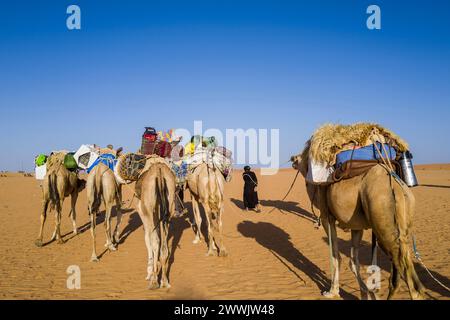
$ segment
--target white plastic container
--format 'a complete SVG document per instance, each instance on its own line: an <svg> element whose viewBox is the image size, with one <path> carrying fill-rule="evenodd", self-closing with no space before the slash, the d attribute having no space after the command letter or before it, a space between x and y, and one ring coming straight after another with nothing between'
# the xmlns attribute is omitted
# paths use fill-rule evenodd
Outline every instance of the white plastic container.
<svg viewBox="0 0 450 320"><path fill-rule="evenodd" d="M43 164L45 165L35 167L35 176L36 180L43 180L46 174L46 164Z"/></svg>
<svg viewBox="0 0 450 320"><path fill-rule="evenodd" d="M74 158L80 168L84 169L88 169L97 159L99 155L96 149L91 145L81 145L74 155Z"/></svg>
<svg viewBox="0 0 450 320"><path fill-rule="evenodd" d="M333 182L331 181L332 175L334 171L334 168L322 163L318 163L313 160L309 160L311 161L308 161L308 170L306 178L307 182L314 184L325 184Z"/></svg>

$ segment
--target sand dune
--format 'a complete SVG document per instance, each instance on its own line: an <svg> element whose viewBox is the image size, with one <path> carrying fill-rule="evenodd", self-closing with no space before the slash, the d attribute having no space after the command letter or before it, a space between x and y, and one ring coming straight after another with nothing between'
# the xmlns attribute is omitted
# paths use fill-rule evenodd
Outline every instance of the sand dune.
<svg viewBox="0 0 450 320"><path fill-rule="evenodd" d="M170 246L173 253L169 274L172 289L151 291L147 289L146 272L146 252L140 218L134 208L135 202L128 208L132 194L130 189L124 189L125 213L121 228L123 237L117 252L104 252L98 263L90 262L91 247L85 190L81 194L77 203L78 223L82 233L72 238L67 200L64 206L62 231L67 242L62 245L51 243L41 248L35 247L34 242L38 232L41 201L41 191L35 179L16 174L9 174L0 178L0 298L5 299L264 299L323 299L321 293L329 284L329 262L327 242L324 231L314 229L309 201L305 192L304 181L300 177L287 200L280 202L296 173L291 169L283 169L277 175L260 177L259 196L264 209L262 213L242 211L242 183L239 170L235 172L233 180L226 185L226 199L224 219L225 244L229 252L228 258L206 257L206 243L192 244L194 235L187 221L182 218L174 219L171 230ZM436 278L450 287L449 245L450 241L450 164L418 166L417 175L422 186L413 189L417 202L415 229L418 247L423 259ZM358 286L348 266L350 246L348 233L339 230L340 244L343 260L341 273L342 299L359 299ZM419 275L427 289L427 299L448 299L450 294L438 286L418 265ZM66 289L67 268L71 265L78 265L81 270L81 290ZM383 270L380 297L385 298L387 294L389 261L380 253L380 265ZM361 257L363 276L367 277L365 267L369 264L370 246L370 232L366 232ZM55 219L51 213L46 226L44 240L50 238ZM100 253L105 237L102 223L97 229L97 242ZM398 299L408 299L406 285L402 284ZM98 219L99 224L103 222L103 212Z"/></svg>

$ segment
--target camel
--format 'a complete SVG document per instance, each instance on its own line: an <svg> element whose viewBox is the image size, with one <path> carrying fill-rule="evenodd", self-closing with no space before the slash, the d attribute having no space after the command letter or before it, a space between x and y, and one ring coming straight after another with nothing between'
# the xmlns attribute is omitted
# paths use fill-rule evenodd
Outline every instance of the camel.
<svg viewBox="0 0 450 320"><path fill-rule="evenodd" d="M216 168L211 168L205 163L200 163L188 176L186 182L191 195L195 221L194 230L195 234L194 244L198 243L202 240L201 229L202 218L200 214L199 203L201 203L205 211L208 229L208 239L209 241L207 255L209 256L217 254L221 257L227 256L227 252L222 240L222 216L224 209L224 197L223 193L225 180L221 172Z"/></svg>
<svg viewBox="0 0 450 320"><path fill-rule="evenodd" d="M147 275L146 280L149 280L149 289L164 288L170 288L167 272L169 260L168 233L170 219L175 215L175 199L176 185L175 176L169 167L165 164L160 162L150 164L152 165L141 175L136 183L136 195L139 200L137 206L140 217L143 223L144 229L145 242L148 253ZM158 286L158 279L161 271L161 280Z"/></svg>
<svg viewBox="0 0 450 320"><path fill-rule="evenodd" d="M65 153L55 153L50 156L47 163L47 172L42 183L43 199L43 205L40 218L40 229L38 238L35 242L36 246L41 247L43 246L43 231L47 215L47 212L49 205L51 210L56 209L55 218L55 228L50 242L56 239L59 244L65 243L61 236L60 227L62 210L64 199L70 195L71 197L71 209L69 214L72 220L73 232L75 236L78 232L76 224L76 211L75 207L79 192L83 190L85 186L85 180L78 178L77 173L69 171L63 164Z"/></svg>
<svg viewBox="0 0 450 320"><path fill-rule="evenodd" d="M350 266L360 286L361 297L376 299L375 293L368 290L360 275L358 252L364 230L371 228L377 239L379 247L390 257L392 263L391 270L388 299L393 299L402 279L406 282L411 299L423 299L423 286L416 273L408 246L412 223L412 219L415 203L414 195L398 177L392 176L387 167L382 164L377 164L364 174L328 185L314 185L306 182L307 192L313 206L319 209L321 222L330 240L333 271L330 290L322 294L327 298L339 297L339 273L340 259L337 239L336 222L337 220L340 228L351 230L351 253ZM298 155L291 158L293 167L306 177L308 169L308 165L302 162L302 156Z"/></svg>
<svg viewBox="0 0 450 320"><path fill-rule="evenodd" d="M91 170L88 176L86 185L87 191L88 212L90 216L92 241L93 249L91 257L91 261L96 262L99 260L96 251L96 241L95 237L96 217L103 199L106 210L104 224L105 225L106 239L105 247L112 251L116 251L116 246L119 241L119 228L121 220L121 186L117 182L113 171L109 169L106 165L100 163ZM112 209L115 205L116 209L116 226L112 236L111 233L111 221Z"/></svg>

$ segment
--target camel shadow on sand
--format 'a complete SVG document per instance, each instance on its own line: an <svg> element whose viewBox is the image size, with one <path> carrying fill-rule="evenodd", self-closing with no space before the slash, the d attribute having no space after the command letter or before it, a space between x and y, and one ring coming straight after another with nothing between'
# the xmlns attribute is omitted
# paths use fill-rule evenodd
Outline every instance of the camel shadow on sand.
<svg viewBox="0 0 450 320"><path fill-rule="evenodd" d="M426 289L445 297L450 297L450 293L436 283L419 263L414 262L415 269L422 283ZM360 264L361 262L361 269L364 272L363 266L367 266L371 264L371 243L362 240L359 252ZM383 270L390 273L391 263L389 257L379 247L377 258L377 265ZM351 244L351 240L344 240L339 238L338 241L339 249L340 253L345 255L346 257L350 258ZM434 271L430 270L431 274L442 283L448 287L450 287L450 282L448 278ZM328 245L328 237L322 237L323 241ZM428 298L435 299L432 295L427 294ZM402 281L402 286L407 286Z"/></svg>
<svg viewBox="0 0 450 320"><path fill-rule="evenodd" d="M78 233L75 235L73 235L72 231L67 232L61 235L61 236L65 243L82 234L89 230L90 230L90 226L91 224L89 220L88 222L78 227ZM96 225L98 225L104 223L105 219L105 210L98 212L96 218ZM123 209L122 212L123 215L131 211L135 211L132 209ZM49 245L57 240L51 240L43 244L43 247ZM116 212L115 207L112 211L112 218L116 218ZM66 239L67 236L71 236L67 238Z"/></svg>
<svg viewBox="0 0 450 320"><path fill-rule="evenodd" d="M326 274L317 266L306 257L296 248L290 240L290 236L282 229L268 222L260 222L244 221L238 224L237 229L244 237L255 239L257 243L269 250L280 262L302 282L306 283L304 279L297 273L296 268L308 276L322 292L328 290L330 286L330 281ZM341 288L341 296L345 299L356 299L358 298Z"/></svg>

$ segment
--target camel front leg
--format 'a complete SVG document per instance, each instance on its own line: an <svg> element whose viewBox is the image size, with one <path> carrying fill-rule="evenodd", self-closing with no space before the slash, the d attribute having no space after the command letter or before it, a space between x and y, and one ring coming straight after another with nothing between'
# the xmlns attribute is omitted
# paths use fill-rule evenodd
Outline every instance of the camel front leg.
<svg viewBox="0 0 450 320"><path fill-rule="evenodd" d="M96 251L96 238L95 234L96 222L96 212L93 212L90 207L89 209L89 213L91 226L90 231L91 231L92 243L92 250L91 261L94 262L98 262L99 260Z"/></svg>
<svg viewBox="0 0 450 320"><path fill-rule="evenodd" d="M367 286L363 280L360 273L359 252L360 244L363 236L364 230L351 230L351 240L352 244L350 256L350 268L355 276L357 280L360 287L361 299L367 300L368 299L373 300L377 300L375 293L369 290Z"/></svg>
<svg viewBox="0 0 450 320"><path fill-rule="evenodd" d="M113 238L113 242L114 244L118 244L120 240L120 235L119 231L120 229L120 225L122 218L121 202L119 199L119 203L120 204L116 205L116 226L114 232Z"/></svg>
<svg viewBox="0 0 450 320"><path fill-rule="evenodd" d="M323 227L325 228L328 238L331 243L330 254L332 273L330 291L325 291L321 294L325 297L330 298L340 297L339 280L339 276L340 258L338 246L337 232L335 223L336 219L329 214L325 214L321 216L329 216L327 217L321 217Z"/></svg>
<svg viewBox="0 0 450 320"><path fill-rule="evenodd" d="M218 215L212 221L213 233L214 241L218 247L219 252L217 254L221 257L226 257L228 254L226 249L223 243L222 226L222 215L224 210L223 209L223 205L220 205L220 207Z"/></svg>
<svg viewBox="0 0 450 320"><path fill-rule="evenodd" d="M71 210L70 214L72 222L73 230L73 234L74 236L78 234L78 231L76 223L76 204L78 195L78 191L76 190L71 196Z"/></svg>
<svg viewBox="0 0 450 320"><path fill-rule="evenodd" d="M208 250L206 255L209 256L213 256L217 254L217 248L215 244L213 226L212 227L213 220L217 219L217 217L212 217L212 213L211 209L208 204L204 203L203 206L205 210L207 223L208 241Z"/></svg>
<svg viewBox="0 0 450 320"><path fill-rule="evenodd" d="M107 203L105 204L106 208L105 221L104 223L105 227L106 240L105 247L107 248L111 251L115 251L116 249L112 241L111 229L112 209L112 205L111 203Z"/></svg>
<svg viewBox="0 0 450 320"><path fill-rule="evenodd" d="M43 201L43 205L40 218L40 229L39 233L38 238L35 242L35 245L39 247L42 247L43 245L43 231L46 219L49 201L50 200L46 199Z"/></svg>
<svg viewBox="0 0 450 320"><path fill-rule="evenodd" d="M194 217L195 223L195 227L193 226L194 231L195 235L195 239L193 241L194 245L202 241L201 228L202 221L198 200L193 195L192 198L192 204Z"/></svg>

